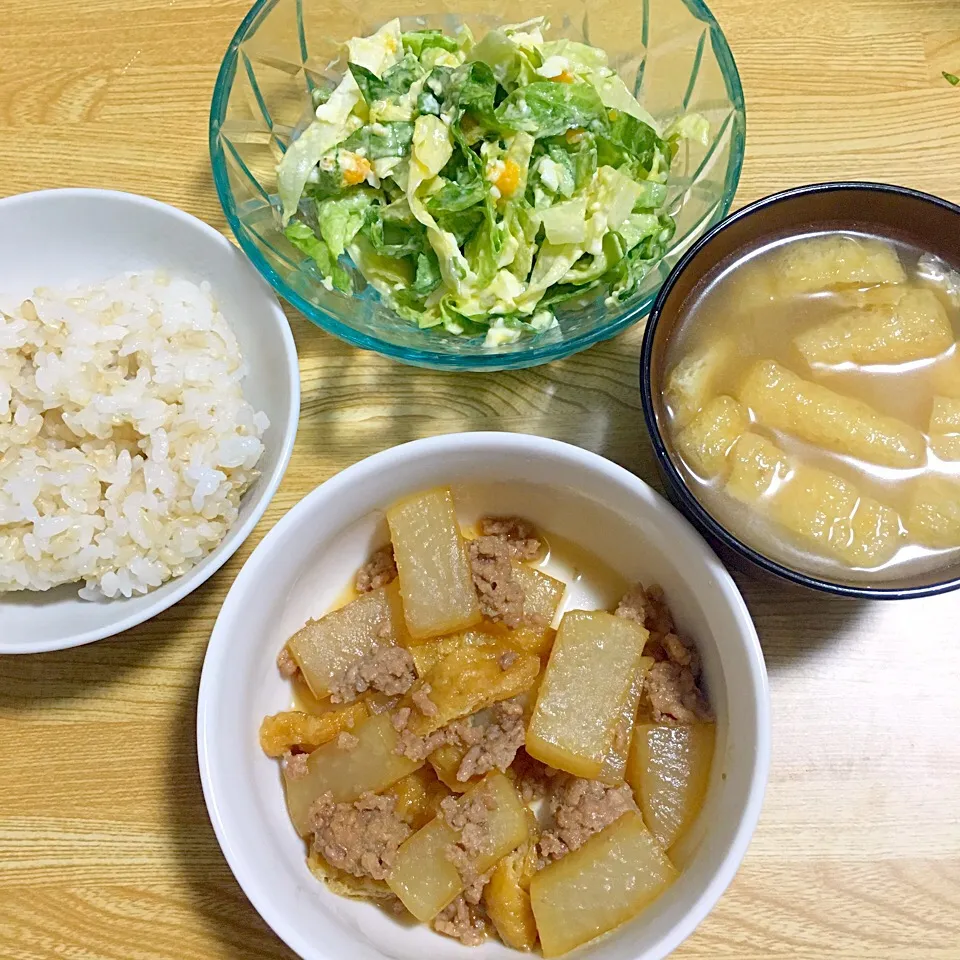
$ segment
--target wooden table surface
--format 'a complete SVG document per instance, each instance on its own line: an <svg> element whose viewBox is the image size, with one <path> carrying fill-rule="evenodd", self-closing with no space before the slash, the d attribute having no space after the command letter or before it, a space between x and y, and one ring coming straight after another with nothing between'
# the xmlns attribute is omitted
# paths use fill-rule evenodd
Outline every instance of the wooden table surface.
<svg viewBox="0 0 960 960"><path fill-rule="evenodd" d="M206 585L167 613L121 637L58 654L0 659L0 959L175 960L293 957L252 910L221 856L204 808L196 765L195 696L205 645L223 596L256 541L312 486L363 457L413 437L481 428L545 434L595 449L657 484L635 385L640 329L551 367L482 377L418 371L348 347L291 313L303 374L303 417L290 471L266 516L240 553ZM774 761L762 820L740 873L711 916L674 956L707 960L960 959L960 594L897 604L836 600L738 575L767 655L773 697ZM247 0L4 0L0 17L0 195L75 184L115 188L156 196L227 230L211 182L206 140L208 104L222 53L247 7ZM948 86L940 71L960 72L960 1L951 0L714 0L712 5L737 57L748 104L747 154L737 204L795 184L835 178L886 180L960 200L960 89Z"/></svg>

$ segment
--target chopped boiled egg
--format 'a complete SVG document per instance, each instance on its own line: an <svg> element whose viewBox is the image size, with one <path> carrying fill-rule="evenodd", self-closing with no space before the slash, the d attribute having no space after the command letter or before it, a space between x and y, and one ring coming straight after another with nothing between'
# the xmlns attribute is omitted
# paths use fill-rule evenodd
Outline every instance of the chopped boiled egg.
<svg viewBox="0 0 960 960"><path fill-rule="evenodd" d="M344 183L348 185L355 185L364 181L372 171L371 163L366 157L357 152L340 150L338 156Z"/></svg>
<svg viewBox="0 0 960 960"><path fill-rule="evenodd" d="M571 63L566 57L554 55L546 58L543 63L536 71L538 75L547 79L556 79L565 73L571 76L574 72Z"/></svg>

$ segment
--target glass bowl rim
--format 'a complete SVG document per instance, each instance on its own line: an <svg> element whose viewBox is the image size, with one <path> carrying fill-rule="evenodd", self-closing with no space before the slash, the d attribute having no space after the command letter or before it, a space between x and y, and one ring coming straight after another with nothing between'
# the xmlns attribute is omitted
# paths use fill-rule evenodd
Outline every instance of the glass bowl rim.
<svg viewBox="0 0 960 960"><path fill-rule="evenodd" d="M739 209L729 217L710 228L685 252L659 290L649 316L642 343L639 370L640 391L644 418L661 476L677 499L682 511L697 528L761 569L777 577L808 588L840 596L878 600L895 600L921 598L943 594L960 588L960 575L918 586L872 586L868 584L848 584L809 574L776 561L746 543L712 516L694 495L668 452L656 415L651 374L654 335L668 296L682 273L702 250L724 229L772 206L806 194L846 191L880 192L933 204L943 208L960 218L960 206L937 196L907 187L868 181L829 181L798 186L773 193Z"/></svg>
<svg viewBox="0 0 960 960"><path fill-rule="evenodd" d="M566 357L616 335L649 313L660 291L655 290L611 320L575 337L537 347L534 339L528 349L511 353L470 353L466 354L397 345L371 334L361 332L311 303L290 287L265 258L242 225L229 183L220 135L238 62L239 47L280 0L256 0L239 25L226 50L217 75L209 116L208 138L214 184L222 210L242 250L277 293L318 327L359 348L373 351L402 362L436 368L462 368L475 371L517 369L546 363ZM734 57L722 28L703 0L677 0L701 20L719 42L711 45L722 73L727 94L738 122L732 124L729 162L725 173L723 192L717 207L702 229L702 235L710 232L729 214L739 182L745 155L746 111L742 85Z"/></svg>

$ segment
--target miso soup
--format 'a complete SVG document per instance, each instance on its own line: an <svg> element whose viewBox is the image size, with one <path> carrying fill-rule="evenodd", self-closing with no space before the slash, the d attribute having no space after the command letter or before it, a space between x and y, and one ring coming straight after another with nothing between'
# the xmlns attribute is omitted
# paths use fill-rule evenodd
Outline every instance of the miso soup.
<svg viewBox="0 0 960 960"><path fill-rule="evenodd" d="M665 434L688 485L707 510L733 534L765 555L794 568L840 580L882 580L940 566L960 551L960 315L960 276L944 261L902 243L852 232L823 232L777 241L722 266L690 301L668 348L663 398L667 419Z"/></svg>

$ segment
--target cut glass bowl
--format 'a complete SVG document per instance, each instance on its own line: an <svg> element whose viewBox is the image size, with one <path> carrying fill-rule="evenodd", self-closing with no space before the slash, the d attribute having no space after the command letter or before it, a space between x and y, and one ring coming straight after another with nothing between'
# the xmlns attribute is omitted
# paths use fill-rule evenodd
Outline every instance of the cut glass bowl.
<svg viewBox="0 0 960 960"><path fill-rule="evenodd" d="M665 122L685 112L699 112L710 121L709 144L685 143L672 164L667 209L676 219L677 229L665 259L649 273L629 301L610 307L602 295L558 307L559 327L508 345L486 348L481 337L454 336L439 328L424 331L397 316L355 272L359 292L351 297L324 288L314 265L289 244L278 227L276 167L287 145L310 116L312 88L340 79L346 67L343 43L353 36L369 34L397 13L394 4L376 0L354 8L336 0L259 0L245 17L228 48L218 76L211 109L209 137L215 183L225 214L243 250L276 291L318 326L351 343L415 365L446 369L493 370L532 366L567 356L613 335L645 317L665 277L691 243L729 212L739 178L744 153L745 115L742 89L731 51L713 15L700 0L648 0L627 4L617 0L564 0L527 5L466 0L454 12L444 0L410 3L401 19L402 30L440 28L451 32L465 22L479 39L489 28L535 15L546 15L550 21L549 39L569 38L605 49L612 65L657 119Z"/></svg>

